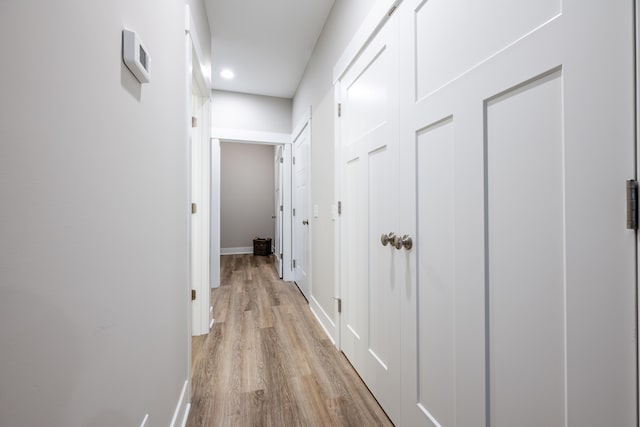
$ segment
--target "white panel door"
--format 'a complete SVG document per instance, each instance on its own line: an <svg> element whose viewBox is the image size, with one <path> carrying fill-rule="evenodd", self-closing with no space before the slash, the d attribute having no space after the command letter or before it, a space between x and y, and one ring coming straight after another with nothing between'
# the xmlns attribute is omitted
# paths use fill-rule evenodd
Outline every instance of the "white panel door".
<svg viewBox="0 0 640 427"><path fill-rule="evenodd" d="M398 232L412 235L414 247L397 252L402 320L402 426L585 427L636 426L635 236L625 228L625 180L634 176L633 2L536 1L406 0L401 8L400 193Z"/></svg>
<svg viewBox="0 0 640 427"><path fill-rule="evenodd" d="M282 237L283 215L283 181L283 146L278 146L275 150L274 162L275 180L274 214L275 218L274 231L274 238L275 260L278 277L283 278L283 256Z"/></svg>
<svg viewBox="0 0 640 427"><path fill-rule="evenodd" d="M392 420L399 420L400 369L399 365L400 325L399 287L394 266L397 250L381 244L380 236L397 230L398 186L398 29L396 16L392 17L368 45L339 81L341 109L340 128L340 159L342 216L341 221L341 260L340 264L342 309L341 322L341 348Z"/></svg>
<svg viewBox="0 0 640 427"><path fill-rule="evenodd" d="M309 186L310 178L310 127L308 123L295 139L293 146L293 152L294 202L293 200L294 214L292 219L293 225L294 257L294 280L308 301L310 297L309 275L310 249L310 242L309 238L310 234L309 212L310 200Z"/></svg>

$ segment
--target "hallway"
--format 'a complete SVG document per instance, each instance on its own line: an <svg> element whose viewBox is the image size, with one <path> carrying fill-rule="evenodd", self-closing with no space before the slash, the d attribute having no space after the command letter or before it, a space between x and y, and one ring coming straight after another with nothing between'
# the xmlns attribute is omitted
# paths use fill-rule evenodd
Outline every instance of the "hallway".
<svg viewBox="0 0 640 427"><path fill-rule="evenodd" d="M391 423L343 355L337 351L317 323L297 287L288 282L279 280L269 258L249 255L221 256L221 286L211 292L215 323L208 336L193 337L192 370L192 405L187 426L387 426Z"/></svg>

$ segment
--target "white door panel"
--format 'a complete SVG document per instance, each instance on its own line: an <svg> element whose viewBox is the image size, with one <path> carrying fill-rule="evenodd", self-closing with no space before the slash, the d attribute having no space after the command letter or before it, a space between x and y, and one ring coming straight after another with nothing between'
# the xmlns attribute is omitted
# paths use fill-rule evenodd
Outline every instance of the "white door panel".
<svg viewBox="0 0 640 427"><path fill-rule="evenodd" d="M296 214L292 217L293 227L294 255L295 264L294 271L294 280L308 301L310 297L309 273L310 251L309 228L310 230L310 191L309 193L310 172L309 168L310 162L310 126L308 123L296 138L293 145L294 161L293 169L294 183L294 197L293 206Z"/></svg>
<svg viewBox="0 0 640 427"><path fill-rule="evenodd" d="M528 420L525 425L562 425L565 417L566 368L565 363L565 279L566 273L564 263L565 237L563 196L564 190L561 73L555 72L487 102L486 111L487 212L488 294L490 412L493 425L509 425L515 414ZM526 220L527 227L517 226L520 220ZM527 369L522 369L523 360L527 362Z"/></svg>
<svg viewBox="0 0 640 427"><path fill-rule="evenodd" d="M419 132L417 136L417 188L418 208L417 241L422 243L417 259L423 273L417 295L418 353L420 357L418 363L420 408L444 425L454 425L455 415L455 322L454 231L454 154L453 121L449 118Z"/></svg>
<svg viewBox="0 0 640 427"><path fill-rule="evenodd" d="M400 232L416 236L414 250L405 252L397 267L402 274L402 425L451 426L636 426L635 270L633 233L624 229L624 181L633 175L633 64L631 3L541 2L532 10L523 2L489 1L477 6L473 1L407 1L401 6L402 49L400 148Z"/></svg>
<svg viewBox="0 0 640 427"><path fill-rule="evenodd" d="M380 238L383 233L393 232L397 227L398 191L398 109L398 70L397 21L393 16L388 24L373 39L340 80L340 101L342 106L340 150L342 185L342 203L341 274L343 309L341 320L341 348L392 419L399 420L399 404L400 378L398 349L400 345L399 326L399 291L394 262L396 249L381 244Z"/></svg>

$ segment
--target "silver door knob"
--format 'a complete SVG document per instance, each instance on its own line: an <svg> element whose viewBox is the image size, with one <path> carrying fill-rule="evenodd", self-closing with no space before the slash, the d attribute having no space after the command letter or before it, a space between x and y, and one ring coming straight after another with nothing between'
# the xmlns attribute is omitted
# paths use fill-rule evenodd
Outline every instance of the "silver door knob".
<svg viewBox="0 0 640 427"><path fill-rule="evenodd" d="M409 250L412 248L413 244L412 239L411 237L407 235L403 235L400 239L400 237L396 237L396 240L394 241L394 245L397 249L401 249L404 245L405 250Z"/></svg>
<svg viewBox="0 0 640 427"><path fill-rule="evenodd" d="M393 246L394 237L395 239L395 233L391 232L387 234L382 234L380 239L383 246L386 246L391 242Z"/></svg>
<svg viewBox="0 0 640 427"><path fill-rule="evenodd" d="M302 223L304 225L308 225L309 223L309 221L307 220L303 220Z"/></svg>
<svg viewBox="0 0 640 427"><path fill-rule="evenodd" d="M399 236L395 235L394 236L390 243L391 243L392 246L399 250L400 249L401 249L403 245L402 240L403 239Z"/></svg>

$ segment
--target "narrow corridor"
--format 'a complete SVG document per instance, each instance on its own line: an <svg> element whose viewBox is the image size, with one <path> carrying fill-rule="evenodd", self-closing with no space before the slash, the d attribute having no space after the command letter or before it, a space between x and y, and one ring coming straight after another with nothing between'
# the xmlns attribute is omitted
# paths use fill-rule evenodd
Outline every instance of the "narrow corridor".
<svg viewBox="0 0 640 427"><path fill-rule="evenodd" d="M304 298L294 284L279 280L269 258L246 255L229 255L221 258L221 287L212 291L214 324L209 336L193 337L192 370L192 406L187 426L197 426L385 426L392 425L364 384L343 355L337 351L315 320Z"/></svg>

